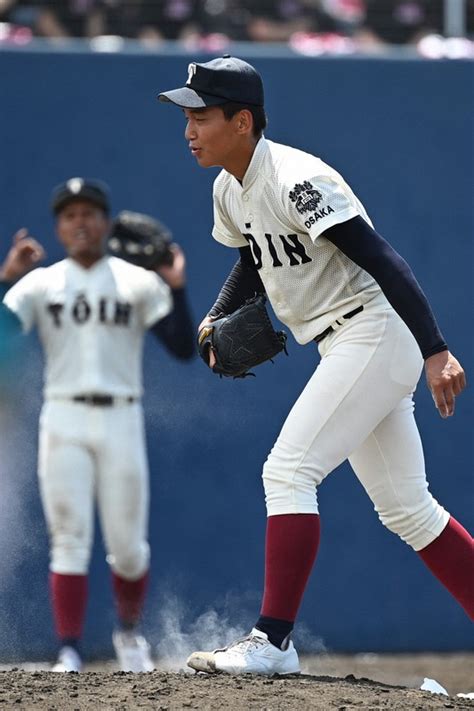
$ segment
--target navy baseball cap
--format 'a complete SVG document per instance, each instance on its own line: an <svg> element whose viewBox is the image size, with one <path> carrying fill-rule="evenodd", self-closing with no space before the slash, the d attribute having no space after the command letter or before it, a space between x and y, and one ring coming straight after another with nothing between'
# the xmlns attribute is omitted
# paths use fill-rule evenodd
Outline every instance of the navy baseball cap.
<svg viewBox="0 0 474 711"><path fill-rule="evenodd" d="M106 184L98 180L92 180L79 177L74 177L58 185L53 189L51 197L51 209L56 216L66 205L75 200L85 200L92 203L100 208L108 215L110 211L109 196L109 189Z"/></svg>
<svg viewBox="0 0 474 711"><path fill-rule="evenodd" d="M193 109L219 105L229 102L235 102L264 107L264 93L262 79L254 67L242 60L225 54L222 58L217 58L205 63L190 63L188 67L188 78L185 87L163 92L158 95L158 99L163 102L170 102L180 107Z"/></svg>

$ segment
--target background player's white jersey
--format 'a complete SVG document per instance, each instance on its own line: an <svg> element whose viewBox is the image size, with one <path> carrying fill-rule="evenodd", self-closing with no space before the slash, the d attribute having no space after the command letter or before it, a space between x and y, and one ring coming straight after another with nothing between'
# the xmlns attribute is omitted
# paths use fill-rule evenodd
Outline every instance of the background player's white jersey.
<svg viewBox="0 0 474 711"><path fill-rule="evenodd" d="M145 330L171 312L172 304L170 289L157 274L135 266L117 258L106 256L86 270L69 258L45 268L38 268L24 277L7 292L3 302L20 318L25 333L37 326L46 357L45 397L70 397L81 394L100 393L113 395L139 397L142 393L141 357Z"/></svg>
<svg viewBox="0 0 474 711"><path fill-rule="evenodd" d="M290 328L298 343L307 343L338 318L381 292L374 279L321 235L328 228L358 215L372 224L363 206L340 175L320 159L302 151L260 138L242 183L226 171L221 171L214 184L214 239L232 247L250 246L261 278L277 317Z"/></svg>

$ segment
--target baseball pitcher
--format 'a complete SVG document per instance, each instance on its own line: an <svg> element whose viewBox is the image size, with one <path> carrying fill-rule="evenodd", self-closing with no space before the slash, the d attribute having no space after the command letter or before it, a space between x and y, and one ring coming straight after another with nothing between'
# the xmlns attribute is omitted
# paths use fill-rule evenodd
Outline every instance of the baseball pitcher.
<svg viewBox="0 0 474 711"><path fill-rule="evenodd" d="M442 418L454 414L455 400L465 386L465 375L459 362L449 351L427 301L409 266L375 230L363 205L341 175L316 156L266 139L263 82L255 67L229 55L206 62L190 64L186 86L159 94L160 100L180 106L186 118L185 137L192 155L201 167L219 166L223 169L214 182L214 239L241 253L215 303L201 325L199 339L203 357L216 372L222 372L219 337L222 322L257 294L266 294L276 314L300 343L319 347L321 361L290 412L262 469L268 516L266 540L265 583L260 616L248 637L218 651L193 653L187 662L193 669L209 672L286 674L299 672L298 656L290 637L319 544L319 520L316 490L325 477L347 458L369 496L382 523L404 540L473 618L474 614L473 578L474 552L472 536L430 495L420 439L413 413L413 393L423 368L436 406ZM232 331L233 352L239 352L238 333ZM213 323L219 323L216 338L212 341Z"/></svg>

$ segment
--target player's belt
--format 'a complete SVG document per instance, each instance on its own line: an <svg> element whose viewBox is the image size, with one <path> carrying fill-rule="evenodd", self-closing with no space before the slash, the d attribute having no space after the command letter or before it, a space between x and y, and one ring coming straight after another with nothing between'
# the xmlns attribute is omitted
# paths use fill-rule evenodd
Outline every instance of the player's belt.
<svg viewBox="0 0 474 711"><path fill-rule="evenodd" d="M138 398L131 396L119 397L121 396L115 397L110 395L100 394L93 394L89 395L79 395L72 397L73 401L101 407L108 407L122 403L132 403L138 401Z"/></svg>
<svg viewBox="0 0 474 711"><path fill-rule="evenodd" d="M331 333L337 330L330 326L316 336L312 339L317 343L321 341ZM363 311L364 307L365 306L361 305L360 306L349 312L341 317L347 321L359 313ZM340 322L336 320L338 324Z"/></svg>

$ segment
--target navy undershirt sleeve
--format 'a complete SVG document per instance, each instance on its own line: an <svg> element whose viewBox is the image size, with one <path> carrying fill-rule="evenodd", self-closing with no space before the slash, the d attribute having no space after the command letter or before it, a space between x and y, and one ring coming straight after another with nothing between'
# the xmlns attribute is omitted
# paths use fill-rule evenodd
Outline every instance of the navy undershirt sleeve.
<svg viewBox="0 0 474 711"><path fill-rule="evenodd" d="M362 217L358 216L345 222L335 225L324 232L323 236L331 242L348 257L371 275L377 282L390 303L406 324L414 336L425 359L436 353L447 350L447 345L439 329L427 299L408 264Z"/></svg>
<svg viewBox="0 0 474 711"><path fill-rule="evenodd" d="M180 289L172 289L174 307L172 312L152 326L150 330L165 346L169 352L179 359L187 360L192 358L195 354L196 350L195 339L195 330L187 299L186 290L182 288Z"/></svg>
<svg viewBox="0 0 474 711"><path fill-rule="evenodd" d="M246 300L253 297L257 294L261 294L265 293L265 289L254 263L250 247L239 247L240 256L227 278L221 290L215 303L207 314L213 318L232 313L242 305L244 304Z"/></svg>

